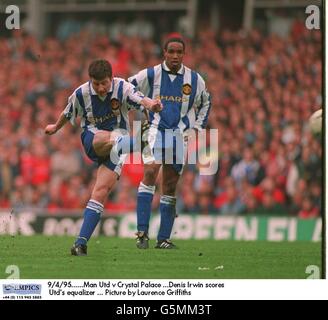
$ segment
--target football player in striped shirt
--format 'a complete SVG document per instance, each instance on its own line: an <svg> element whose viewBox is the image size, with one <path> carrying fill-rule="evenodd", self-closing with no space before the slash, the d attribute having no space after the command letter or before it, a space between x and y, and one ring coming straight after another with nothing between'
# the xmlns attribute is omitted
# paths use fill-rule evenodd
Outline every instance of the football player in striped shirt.
<svg viewBox="0 0 328 320"><path fill-rule="evenodd" d="M137 209L137 248L144 249L149 247L148 232L152 201L155 190L155 183L160 169L162 166L162 194L160 200L160 210L161 220L155 248L166 249L177 248L170 239L176 213L176 187L184 165L187 143L185 137L190 129L199 131L205 128L211 107L210 96L206 89L205 83L202 77L196 72L183 65L183 59L185 52L185 44L182 38L176 37L167 40L164 46L164 54L165 60L160 64L143 70L128 79L137 89L150 98L160 99L164 107L160 113L149 112L150 128L148 132L148 139L149 147L147 151L143 150L144 172L144 177L138 188Z"/></svg>
<svg viewBox="0 0 328 320"><path fill-rule="evenodd" d="M96 180L91 197L84 212L84 219L79 236L71 249L71 255L87 255L87 243L98 223L104 208L104 203L119 177L127 153L134 150L137 141L128 134L129 130L128 111L133 108L142 110L146 109L155 113L163 109L161 103L144 96L130 83L120 78L113 77L111 64L105 60L94 60L88 68L90 80L78 87L69 98L67 107L63 111L55 124L48 124L44 132L49 135L56 133L69 121L74 124L77 117L81 117L81 124L82 130L81 139L86 153L90 159L98 164L98 168Z"/></svg>

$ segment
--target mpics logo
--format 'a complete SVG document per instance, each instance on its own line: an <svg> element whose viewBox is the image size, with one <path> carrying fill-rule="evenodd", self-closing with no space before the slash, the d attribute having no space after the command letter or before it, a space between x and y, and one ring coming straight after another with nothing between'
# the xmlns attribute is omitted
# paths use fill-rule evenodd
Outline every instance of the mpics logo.
<svg viewBox="0 0 328 320"><path fill-rule="evenodd" d="M3 293L4 295L13 294L23 294L21 295L30 294L41 294L41 289L42 285L40 284L3 284Z"/></svg>

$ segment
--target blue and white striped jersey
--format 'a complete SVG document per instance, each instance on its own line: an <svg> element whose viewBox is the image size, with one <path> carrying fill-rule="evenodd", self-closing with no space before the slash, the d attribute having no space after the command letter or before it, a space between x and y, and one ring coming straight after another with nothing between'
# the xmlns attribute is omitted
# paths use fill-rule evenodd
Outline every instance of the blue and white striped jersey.
<svg viewBox="0 0 328 320"><path fill-rule="evenodd" d="M81 127L84 129L88 129L93 132L97 130L97 129L102 130L112 131L120 128L129 131L128 110L135 109L144 110L140 103L144 96L141 92L138 92L136 88L130 83L123 79L114 77L110 89L104 98L99 97L94 90L90 81L83 84L78 88L74 92L68 99L68 104L65 109L64 112L65 117L74 125L77 117L81 117Z"/></svg>
<svg viewBox="0 0 328 320"><path fill-rule="evenodd" d="M193 128L200 130L206 126L211 105L210 96L206 89L205 83L201 76L187 67L183 65L176 75L171 74L165 62L164 63L143 70L128 79L137 89L150 98L160 98L164 108L160 113L149 112L151 125L161 130L170 129L178 129L182 132L188 129Z"/></svg>

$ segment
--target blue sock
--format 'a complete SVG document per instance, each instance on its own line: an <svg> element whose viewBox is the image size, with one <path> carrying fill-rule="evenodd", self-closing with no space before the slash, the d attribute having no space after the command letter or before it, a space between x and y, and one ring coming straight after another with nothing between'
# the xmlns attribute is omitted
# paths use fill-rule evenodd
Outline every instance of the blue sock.
<svg viewBox="0 0 328 320"><path fill-rule="evenodd" d="M137 230L139 231L143 231L148 233L150 216L151 214L151 206L153 198L153 196L155 192L155 186L147 186L145 185L141 182L138 189L137 204Z"/></svg>
<svg viewBox="0 0 328 320"><path fill-rule="evenodd" d="M135 151L136 145L136 139L135 138L128 135L125 135L118 138L117 138L115 147L119 156L120 156L123 154L127 154Z"/></svg>
<svg viewBox="0 0 328 320"><path fill-rule="evenodd" d="M172 231L175 218L176 214L176 199L175 197L163 195L160 200L160 209L161 219L159 231L158 235L157 240L163 240L170 239L170 236Z"/></svg>
<svg viewBox="0 0 328 320"><path fill-rule="evenodd" d="M97 225L100 219L100 217L103 211L103 205L100 203L96 201L91 199L88 203L84 212L84 219L80 232L79 236L76 241L75 244L81 244L86 245Z"/></svg>

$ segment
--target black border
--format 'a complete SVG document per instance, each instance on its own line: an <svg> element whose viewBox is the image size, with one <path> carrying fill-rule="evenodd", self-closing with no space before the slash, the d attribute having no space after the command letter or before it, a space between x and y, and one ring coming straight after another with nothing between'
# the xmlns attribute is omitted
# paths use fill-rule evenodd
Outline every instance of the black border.
<svg viewBox="0 0 328 320"><path fill-rule="evenodd" d="M322 173L323 177L322 178L322 212L322 279L326 279L326 218L326 196L325 198L326 190L326 141L325 137L326 133L325 122L326 124L326 104L325 106L326 98L326 84L327 86L326 79L326 58L325 60L326 54L325 40L326 28L326 13L325 15L326 7L326 1L322 1L322 16L321 14L322 22L322 26L323 26L321 34L322 34L322 63L323 61L322 76L323 80L322 85L323 85L322 90L322 100L323 98L322 104L323 114L322 146L323 144Z"/></svg>

